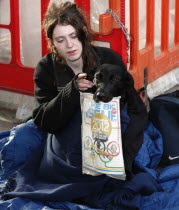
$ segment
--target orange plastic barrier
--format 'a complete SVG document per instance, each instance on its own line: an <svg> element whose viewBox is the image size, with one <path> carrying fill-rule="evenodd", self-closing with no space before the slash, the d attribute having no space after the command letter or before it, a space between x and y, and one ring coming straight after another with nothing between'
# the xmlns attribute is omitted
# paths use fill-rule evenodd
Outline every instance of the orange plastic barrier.
<svg viewBox="0 0 179 210"><path fill-rule="evenodd" d="M148 0L146 7L146 45L144 49L139 50L139 18L138 20L139 14L139 0L130 0L130 32L132 39L131 43L130 56L130 72L133 76L135 80L135 85L137 89L139 89L144 86L144 69L147 67L148 70L147 75L149 83L158 78L164 74L178 66L179 66L179 1L175 0L175 21L174 40L173 47L169 49L169 0L162 0L161 17L161 45L160 49L161 51L159 55L155 56L154 53L154 32L155 0Z"/></svg>
<svg viewBox="0 0 179 210"><path fill-rule="evenodd" d="M110 48L117 52L119 54L120 54L125 64L127 64L128 56L127 52L128 44L125 35L122 30L120 26L115 20L117 20L116 16L114 21L114 18L111 14L107 13L103 14L100 14L99 17L99 33L95 33L94 40L99 41L105 42L109 42L110 44ZM123 25L125 25L125 0L109 0L109 7L115 15L117 15ZM78 1L82 1L80 0L76 0L76 2ZM88 1L90 2L90 0L85 0Z"/></svg>
<svg viewBox="0 0 179 210"><path fill-rule="evenodd" d="M139 50L139 0L130 0L130 33L132 38L130 52L130 69L129 69L135 80L135 85L138 90L144 86L144 79L150 82L176 67L179 66L179 0L175 0L175 26L173 47L169 48L168 38L169 39L168 31L169 33L169 0L162 0L162 6L161 10L162 14L161 23L161 51L159 55L155 56L154 53L154 47L155 1L153 0L146 0L147 3L146 8L146 45L144 49ZM11 34L11 46L12 58L10 64L0 63L0 89L12 91L30 95L33 95L33 73L35 69L23 66L20 60L20 45L19 22L19 0L10 0L11 17L11 21L9 25L0 25L0 28L4 28L9 30ZM100 33L96 33L94 37L96 41L110 42L110 48L120 54L124 62L127 63L128 58L126 38L122 30L110 14L101 14L99 18L100 26ZM118 15L122 24L125 25L125 0L109 0L109 8ZM78 5L83 8L87 15L87 18L90 23L90 0L74 0ZM41 16L43 21L45 11L49 3L49 0L41 0ZM47 48L47 43L44 35L42 32L42 55L46 54L49 50Z"/></svg>
<svg viewBox="0 0 179 210"><path fill-rule="evenodd" d="M99 17L99 33L102 35L107 35L111 33L113 29L113 23L112 25L113 21L113 18L111 14L107 13L105 14L101 14Z"/></svg>
<svg viewBox="0 0 179 210"><path fill-rule="evenodd" d="M109 8L113 10L113 11L117 16L121 18L121 0L109 0ZM114 21L112 21L112 24L113 28L120 28L120 26Z"/></svg>

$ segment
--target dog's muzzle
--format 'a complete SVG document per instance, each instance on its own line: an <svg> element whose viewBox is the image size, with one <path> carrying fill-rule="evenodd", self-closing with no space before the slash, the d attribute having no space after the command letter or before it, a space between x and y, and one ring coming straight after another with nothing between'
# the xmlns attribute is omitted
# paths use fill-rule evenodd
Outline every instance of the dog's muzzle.
<svg viewBox="0 0 179 210"><path fill-rule="evenodd" d="M113 98L108 95L103 91L99 91L97 90L94 94L93 98L96 103L102 102L107 103L112 100L112 99Z"/></svg>

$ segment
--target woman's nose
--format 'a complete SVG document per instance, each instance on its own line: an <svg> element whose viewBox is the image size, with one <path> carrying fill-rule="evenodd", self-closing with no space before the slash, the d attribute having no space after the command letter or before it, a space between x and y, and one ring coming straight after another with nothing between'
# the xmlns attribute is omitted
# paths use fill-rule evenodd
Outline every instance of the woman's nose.
<svg viewBox="0 0 179 210"><path fill-rule="evenodd" d="M71 48L73 45L73 43L71 39L67 39L67 48Z"/></svg>

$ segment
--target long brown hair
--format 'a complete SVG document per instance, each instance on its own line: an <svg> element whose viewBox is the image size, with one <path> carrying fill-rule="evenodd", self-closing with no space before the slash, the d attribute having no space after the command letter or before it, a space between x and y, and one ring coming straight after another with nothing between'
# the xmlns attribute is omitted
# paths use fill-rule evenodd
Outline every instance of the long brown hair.
<svg viewBox="0 0 179 210"><path fill-rule="evenodd" d="M86 18L82 10L75 4L68 1L64 3L50 2L50 3L47 10L43 24L43 27L46 34L46 37L51 39L52 41L52 37L54 29L57 24L67 25L71 25L75 28L79 41L81 41L83 48L82 56L83 62L83 72L87 72L92 68L95 66L95 59L90 46L92 39L92 33L89 28L87 23ZM50 50L54 55L57 62L63 63L65 62L64 58L60 55L58 51L51 45L49 45Z"/></svg>

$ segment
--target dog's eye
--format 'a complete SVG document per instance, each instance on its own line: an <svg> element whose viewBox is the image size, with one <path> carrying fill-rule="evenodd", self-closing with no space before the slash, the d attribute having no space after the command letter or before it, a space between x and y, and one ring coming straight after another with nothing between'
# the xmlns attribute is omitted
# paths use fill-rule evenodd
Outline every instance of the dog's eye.
<svg viewBox="0 0 179 210"><path fill-rule="evenodd" d="M120 77L113 76L111 79L111 82L115 83L116 82L120 81Z"/></svg>
<svg viewBox="0 0 179 210"><path fill-rule="evenodd" d="M98 73L100 74L96 74L95 77L97 80L101 80L102 78L102 74Z"/></svg>

